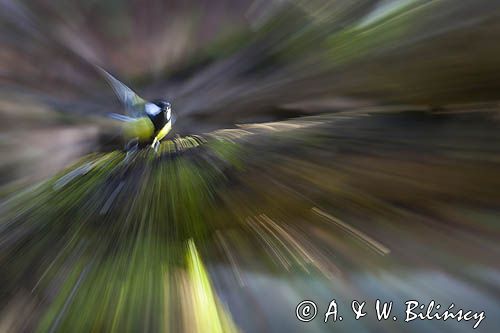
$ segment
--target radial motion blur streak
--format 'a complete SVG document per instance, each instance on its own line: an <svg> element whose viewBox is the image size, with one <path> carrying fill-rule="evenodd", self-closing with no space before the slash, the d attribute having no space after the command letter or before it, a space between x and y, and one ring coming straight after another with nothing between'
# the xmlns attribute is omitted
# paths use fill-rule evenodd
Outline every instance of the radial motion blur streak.
<svg viewBox="0 0 500 333"><path fill-rule="evenodd" d="M198 0L146 1L0 0L0 332L423 332L499 332L500 295L500 44L500 0ZM126 112L96 66L111 72L149 102L158 99L170 102L177 121L162 141L130 148L130 135L116 119L126 119ZM472 320L405 320L405 302L410 300L478 313ZM299 302L315 301L319 313L309 322L299 320ZM387 320L376 320L375 300L393 301L393 312ZM366 316L355 321L351 300L366 301ZM331 300L335 300L343 321L324 320Z"/></svg>

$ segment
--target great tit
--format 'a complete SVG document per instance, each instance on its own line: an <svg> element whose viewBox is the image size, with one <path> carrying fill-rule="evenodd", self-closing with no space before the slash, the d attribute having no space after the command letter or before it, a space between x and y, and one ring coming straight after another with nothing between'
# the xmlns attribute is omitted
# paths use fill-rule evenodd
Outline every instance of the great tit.
<svg viewBox="0 0 500 333"><path fill-rule="evenodd" d="M124 106L126 115L116 114L110 114L113 118L124 122L124 135L129 139L136 140L142 144L150 144L155 151L158 149L160 142L171 130L175 119L171 105L168 101L161 99L157 99L150 101L144 100L128 87L99 66L96 66L103 75L113 89L117 96Z"/></svg>

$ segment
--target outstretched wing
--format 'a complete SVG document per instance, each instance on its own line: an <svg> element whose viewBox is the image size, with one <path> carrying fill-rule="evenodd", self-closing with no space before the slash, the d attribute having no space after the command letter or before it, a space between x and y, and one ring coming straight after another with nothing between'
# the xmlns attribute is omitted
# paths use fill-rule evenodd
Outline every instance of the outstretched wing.
<svg viewBox="0 0 500 333"><path fill-rule="evenodd" d="M128 116L134 117L138 117L144 115L144 106L146 102L140 97L132 90L124 84L118 80L105 70L98 66L96 66L108 82L113 89L118 98L124 106Z"/></svg>

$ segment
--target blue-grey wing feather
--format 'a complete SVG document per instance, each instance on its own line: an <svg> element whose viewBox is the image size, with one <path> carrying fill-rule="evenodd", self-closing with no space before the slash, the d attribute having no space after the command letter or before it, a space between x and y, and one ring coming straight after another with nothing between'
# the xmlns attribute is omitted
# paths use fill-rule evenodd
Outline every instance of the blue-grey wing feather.
<svg viewBox="0 0 500 333"><path fill-rule="evenodd" d="M105 70L98 66L96 66L100 71L113 89L118 98L123 104L128 115L134 117L144 116L144 109L145 101L140 97L131 89L114 77L109 73Z"/></svg>

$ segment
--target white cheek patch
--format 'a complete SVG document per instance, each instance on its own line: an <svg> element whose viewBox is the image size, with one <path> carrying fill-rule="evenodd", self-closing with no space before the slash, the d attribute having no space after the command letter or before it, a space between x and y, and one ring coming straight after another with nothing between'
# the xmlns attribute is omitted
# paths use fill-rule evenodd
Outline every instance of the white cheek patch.
<svg viewBox="0 0 500 333"><path fill-rule="evenodd" d="M166 114L167 121L170 121L171 115L171 110L169 107Z"/></svg>
<svg viewBox="0 0 500 333"><path fill-rule="evenodd" d="M145 106L145 109L146 113L152 116L154 116L158 114L161 110L157 105L151 103L147 103Z"/></svg>

